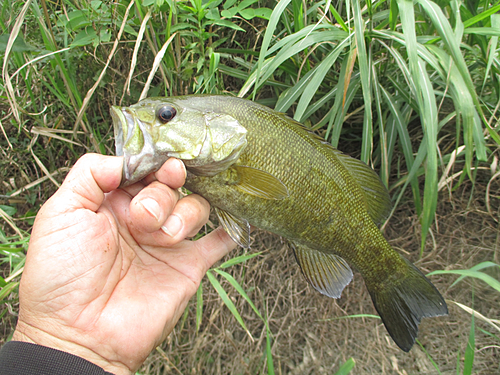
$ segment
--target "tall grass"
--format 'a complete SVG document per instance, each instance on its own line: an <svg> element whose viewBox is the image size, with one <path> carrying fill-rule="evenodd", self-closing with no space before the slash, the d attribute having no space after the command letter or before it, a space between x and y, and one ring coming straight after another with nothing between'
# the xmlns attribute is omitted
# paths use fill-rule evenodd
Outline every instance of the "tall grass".
<svg viewBox="0 0 500 375"><path fill-rule="evenodd" d="M144 96L202 93L228 93L256 100L288 113L322 135L331 145L348 150L376 169L394 196L395 208L410 186L414 206L421 224L421 257L434 220L439 189L454 189L467 178L474 182L476 168L490 162L499 145L500 69L498 38L500 34L499 2L404 0L369 2L354 0L345 2L285 0L261 3L254 0L151 0L135 1L65 0L56 3L40 0L21 2L3 1L0 17L2 60L0 143L11 161L8 167L26 175L6 184L0 214L6 227L0 230L0 262L5 265L4 277L0 279L0 300L15 305L33 213L61 181L63 172L84 152L113 153L112 133L107 112L110 104L131 103ZM267 373L274 373L272 346L273 338L265 312L258 310L240 283L229 272L230 266L241 265L257 254L249 254L226 262L206 273L209 281L244 330L252 337L243 319L220 281L228 283L249 305L265 326ZM498 281L482 271L493 263L481 263L467 271L435 271L434 275L456 275L479 278L499 292ZM197 292L196 322L198 329L203 318L203 288ZM355 364L352 358L339 368L339 374L349 372ZM464 373L469 373L474 359L468 348ZM474 314L468 340L473 348L475 321L480 315ZM10 177L7 171L0 179Z"/></svg>
<svg viewBox="0 0 500 375"><path fill-rule="evenodd" d="M489 26L498 22L490 7L477 8L477 4L460 4L454 0L441 7L431 1L423 0L415 4L410 1L403 0L395 2L377 2L377 12L367 3L363 9L358 1L354 1L340 13L330 6L332 16L345 20L340 28L326 16L319 19L317 13L326 2L315 3L310 9L294 10L295 19L306 20L289 35L281 38L277 22L269 23L258 60L238 95L245 96L253 85L254 92L270 78L282 76L291 87L284 90L274 84L278 110L287 111L298 100L293 117L300 122L311 121L315 128L326 128L326 138L337 146L347 114L345 110L357 96L362 95L363 117L360 158L380 171L382 180L388 185L393 151L399 146L403 149L404 159L408 170L398 200L409 182L412 187L415 207L421 219L423 251L427 234L434 219L437 199L439 171L443 169L450 156L439 149L439 135L443 127L456 123L456 147L464 146L458 156L464 161L463 170L472 179L473 162L487 160L486 142L491 139L498 145L500 139L491 124L498 124L496 114L499 95L498 76L490 68L495 65L498 73L499 62L495 54L499 29ZM466 61L478 43L489 48L482 51L475 66L468 67ZM416 145L410 136L410 129L420 122L424 139ZM276 7L269 21L287 17L284 7ZM453 106L448 116L438 115L438 109L449 102ZM417 177L422 174L421 167L426 175L422 198ZM478 91L487 94L483 89L485 82L489 83L488 94L479 99ZM393 185L400 186L402 179ZM486 26L478 29L478 23Z"/></svg>

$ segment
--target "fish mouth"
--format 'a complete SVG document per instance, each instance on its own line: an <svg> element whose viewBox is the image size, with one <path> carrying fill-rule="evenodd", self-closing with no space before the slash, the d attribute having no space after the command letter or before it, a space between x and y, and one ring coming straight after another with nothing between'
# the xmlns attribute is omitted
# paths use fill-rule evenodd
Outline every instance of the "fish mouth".
<svg viewBox="0 0 500 375"><path fill-rule="evenodd" d="M124 187L132 184L140 180L159 168L162 163L158 165L159 161L155 159L153 139L147 130L145 125L130 112L127 108L115 106L111 106L110 113L112 118L114 130L116 155L124 157L122 176L120 187Z"/></svg>
<svg viewBox="0 0 500 375"><path fill-rule="evenodd" d="M125 144L123 128L126 125L128 129L131 124L129 124L122 112L119 106L111 106L110 113L112 118L114 130L115 148L115 152L117 156L123 156L124 150L124 142Z"/></svg>

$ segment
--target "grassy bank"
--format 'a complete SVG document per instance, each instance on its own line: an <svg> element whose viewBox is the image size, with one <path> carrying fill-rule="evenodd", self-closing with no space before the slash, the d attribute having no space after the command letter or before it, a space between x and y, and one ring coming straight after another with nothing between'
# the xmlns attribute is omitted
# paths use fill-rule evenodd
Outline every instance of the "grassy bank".
<svg viewBox="0 0 500 375"><path fill-rule="evenodd" d="M264 103L301 121L333 145L373 166L390 190L395 208L383 228L390 243L423 269L447 298L451 316L423 322L419 344L409 355L398 352L377 317L358 274L339 301L326 300L307 286L291 254L277 238L257 232L251 252L238 251L212 271L169 340L153 355L140 374L183 373L345 373L354 365L353 373L495 373L498 369L500 334L498 234L500 173L498 167L500 88L499 34L500 28L499 2L417 1L342 2L264 1L186 1L156 0L107 2L79 0L13 2L3 1L0 17L3 76L0 89L0 172L1 334L0 343L8 339L14 326L18 299L17 290L33 219L41 204L54 192L78 157L87 152L115 153L109 106L135 104L141 97L201 93L236 95Z"/></svg>

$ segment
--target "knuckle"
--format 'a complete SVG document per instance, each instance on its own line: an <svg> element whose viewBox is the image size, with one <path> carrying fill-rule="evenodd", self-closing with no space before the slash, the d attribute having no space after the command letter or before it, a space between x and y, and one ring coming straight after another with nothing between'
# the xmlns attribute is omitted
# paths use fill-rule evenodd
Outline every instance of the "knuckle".
<svg viewBox="0 0 500 375"><path fill-rule="evenodd" d="M158 197L160 202L170 207L174 207L177 203L178 199L178 192L159 182L155 181L150 186Z"/></svg>
<svg viewBox="0 0 500 375"><path fill-rule="evenodd" d="M210 207L208 203L205 199L198 195L191 195L186 198L190 198L189 201L190 217L200 218L203 222L207 219L210 211Z"/></svg>

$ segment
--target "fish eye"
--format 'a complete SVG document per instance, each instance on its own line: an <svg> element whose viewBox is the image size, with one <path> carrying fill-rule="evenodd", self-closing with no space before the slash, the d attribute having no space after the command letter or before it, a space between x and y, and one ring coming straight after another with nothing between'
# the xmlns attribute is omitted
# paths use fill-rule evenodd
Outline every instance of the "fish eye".
<svg viewBox="0 0 500 375"><path fill-rule="evenodd" d="M163 123L166 123L172 120L175 116L177 112L175 108L169 105L165 105L157 110L156 115L159 120Z"/></svg>

